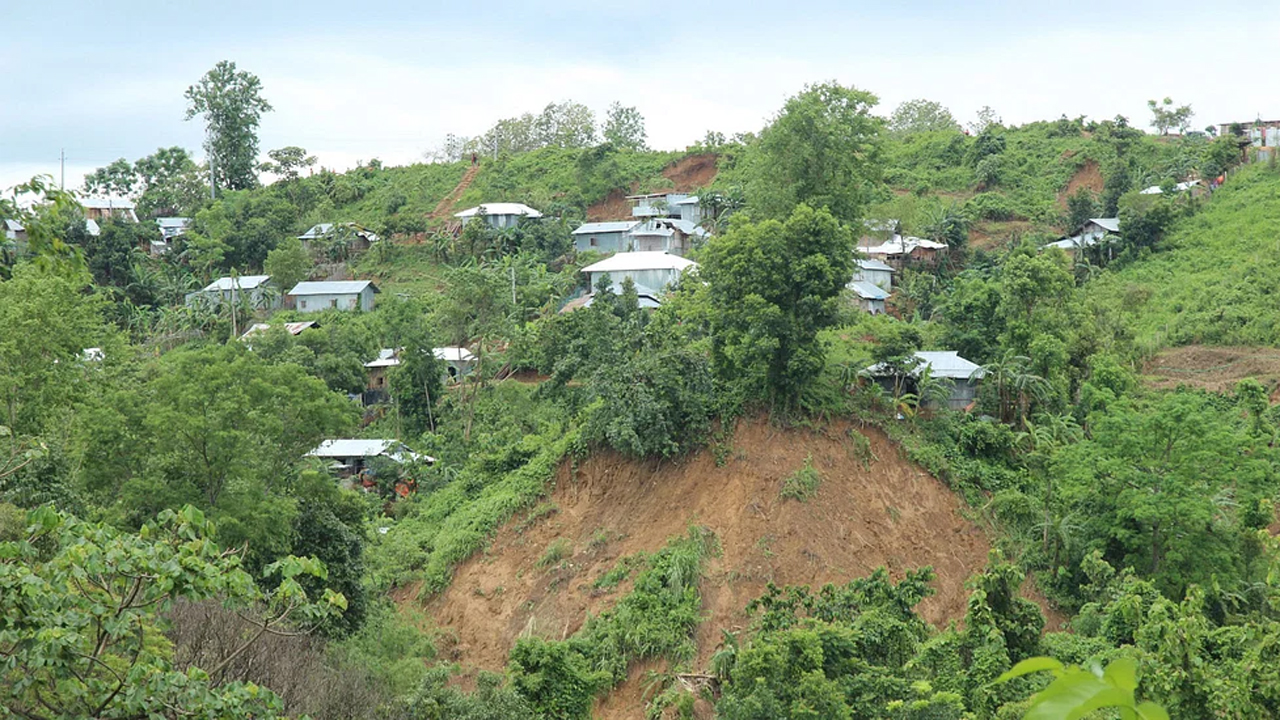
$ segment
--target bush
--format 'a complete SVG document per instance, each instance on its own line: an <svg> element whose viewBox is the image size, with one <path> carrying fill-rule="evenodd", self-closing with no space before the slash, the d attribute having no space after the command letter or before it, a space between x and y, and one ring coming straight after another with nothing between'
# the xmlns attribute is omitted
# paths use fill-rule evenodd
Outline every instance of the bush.
<svg viewBox="0 0 1280 720"><path fill-rule="evenodd" d="M995 221L1006 221L1014 219L1016 215L1013 204L1009 198L1001 193L985 192L975 196L965 203L964 207L967 214L980 220Z"/></svg>
<svg viewBox="0 0 1280 720"><path fill-rule="evenodd" d="M806 458L803 467L784 479L780 495L785 499L791 499L804 502L815 495L822 480L822 475L812 466L812 455Z"/></svg>

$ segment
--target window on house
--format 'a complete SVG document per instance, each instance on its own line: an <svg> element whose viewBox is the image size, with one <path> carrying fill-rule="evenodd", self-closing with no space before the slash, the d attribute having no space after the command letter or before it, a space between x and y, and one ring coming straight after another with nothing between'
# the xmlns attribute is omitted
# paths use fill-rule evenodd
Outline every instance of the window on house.
<svg viewBox="0 0 1280 720"><path fill-rule="evenodd" d="M598 246L598 242L597 238L593 237L592 236L589 240L589 245L592 247L596 247Z"/></svg>
<svg viewBox="0 0 1280 720"><path fill-rule="evenodd" d="M307 302L304 300L300 300L299 303L299 309L303 309L303 310L307 309Z"/></svg>
<svg viewBox="0 0 1280 720"><path fill-rule="evenodd" d="M338 306L338 300L335 298L330 301L331 303L330 307L333 308L337 308Z"/></svg>

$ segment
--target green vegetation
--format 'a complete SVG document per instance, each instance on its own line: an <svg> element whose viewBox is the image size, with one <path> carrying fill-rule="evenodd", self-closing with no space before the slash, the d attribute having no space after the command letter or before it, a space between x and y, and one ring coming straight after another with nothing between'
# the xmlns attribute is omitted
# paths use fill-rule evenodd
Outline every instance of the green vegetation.
<svg viewBox="0 0 1280 720"><path fill-rule="evenodd" d="M26 236L0 243L0 684L27 716L581 717L642 660L665 660L645 694L650 713L690 713L700 692L722 718L1001 718L1046 716L1068 699L1159 718L1152 701L1176 717L1280 717L1280 552L1273 531L1280 492L1276 388L1247 376L1210 390L1146 388L1142 368L1162 348L1191 343L1269 346L1280 342L1273 229L1280 224L1280 176L1273 166L1244 167L1239 136L1148 136L1123 118L1004 125L990 108L965 133L945 106L914 99L880 119L874 94L832 83L806 86L756 135L709 135L689 153L714 153L717 176L698 191L712 237L695 241L693 268L646 309L632 277L584 286L579 269L600 255L576 251L571 233L592 205L623 192L673 189L663 171L686 154L647 150L643 117L616 103L600 128L591 109L570 101L501 121L476 138L450 138L433 163L391 169L374 160L345 173L307 171L314 158L295 145L269 151L272 184L260 188L253 166L257 115L269 108L253 77L221 63L188 97L210 124L217 198L207 197L209 172L179 147L109 164L86 179L88 189L135 197L142 213L192 216L187 234L162 247L151 224L102 219L95 235L74 197L36 179L0 201L0 218L20 221ZM554 481L571 483L588 453L611 453L663 467L712 442L718 465L729 461L735 419L765 413L778 425L850 429L844 451L876 475L866 424L885 430L905 454L962 495L999 550L974 578L964 623L933 629L915 611L935 576L929 568L904 568L896 584L885 570L820 589L770 586L751 606L752 625L726 637L708 668L696 666L703 572L717 540L700 528L654 552L629 553L593 580L589 592L610 605L569 638L520 637L503 673L478 676L473 693L458 690L434 621L417 610L510 520L522 534L560 510L547 495ZM887 239L888 225L947 245L938 256L904 259L885 315L866 315L848 295L858 238ZM381 289L372 312L273 310L287 286L305 279L373 279ZM540 529L529 573L564 574L571 560L628 551L603 527L581 549ZM323 440L350 437L401 442L345 483L309 452ZM914 355L920 350L954 350L983 368L967 409L949 409L965 378L941 378ZM496 201L527 202L545 214L508 229L454 221L457 209ZM259 296L185 301L212 279L267 271L278 285ZM1119 217L1120 229L1073 256L1039 246L1095 217ZM781 483L780 494L820 512L823 459L809 458ZM1071 632L1046 632L1041 610L1018 595L1027 576L1064 613ZM1185 129L1190 110L1155 106L1157 130ZM365 366L386 349L399 361L375 378ZM1222 177L1224 186L1179 192L1176 182ZM761 528L755 552L773 558L774 528ZM441 348L466 348L465 368L437 356ZM295 239L317 222L336 225L325 238ZM317 683L306 687L276 670L286 664ZM873 362L889 370L883 379L863 376ZM227 98L252 112L226 117Z"/></svg>
<svg viewBox="0 0 1280 720"><path fill-rule="evenodd" d="M689 663L697 652L692 636L699 620L699 596L697 588L704 560L716 551L716 538L704 529L691 528L686 537L673 539L662 549L645 559L646 565L637 576L632 591L620 600L613 609L589 619L583 629L564 642L522 637L512 651L510 671L514 688L528 700L537 717L569 719L587 717L594 696L624 680L630 662L653 657L666 657L673 663Z"/></svg>
<svg viewBox="0 0 1280 720"><path fill-rule="evenodd" d="M817 491L822 481L822 476L812 465L812 455L806 458L804 466L786 477L783 481L780 496L785 499L790 499L804 502L811 498Z"/></svg>

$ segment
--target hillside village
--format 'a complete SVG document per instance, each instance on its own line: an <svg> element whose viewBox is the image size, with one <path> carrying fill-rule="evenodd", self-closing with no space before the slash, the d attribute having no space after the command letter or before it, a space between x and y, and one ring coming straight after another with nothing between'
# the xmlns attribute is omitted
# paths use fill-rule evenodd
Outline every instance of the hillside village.
<svg viewBox="0 0 1280 720"><path fill-rule="evenodd" d="M171 147L172 173L147 175L148 158L120 160L68 191L38 177L0 200L0 681L15 717L187 717L338 718L1033 718L1063 682L1127 717L1280 717L1280 516L1280 357L1280 258L1280 122L1228 122L1193 130L1190 110L1171 121L1152 100L1154 134L1137 118L1068 118L1008 126L990 113L965 128L941 105L882 108L869 92L832 83L801 88L758 133L707 139L682 151L649 150L639 113L615 103L604 123L569 127L585 108L563 103L439 150L431 163L325 170L300 147L279 148L241 179ZM502 141L520 122L562 134Z"/></svg>

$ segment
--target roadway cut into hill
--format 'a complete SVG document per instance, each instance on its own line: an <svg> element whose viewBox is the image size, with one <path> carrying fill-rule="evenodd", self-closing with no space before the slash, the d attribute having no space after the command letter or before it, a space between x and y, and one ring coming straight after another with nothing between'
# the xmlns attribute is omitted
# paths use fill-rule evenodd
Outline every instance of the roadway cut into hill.
<svg viewBox="0 0 1280 720"><path fill-rule="evenodd" d="M628 581L605 593L592 585L626 556L656 550L694 524L710 528L720 541L721 555L709 561L701 588L705 619L698 632L699 666L704 668L725 630L746 628L745 605L764 591L766 583L819 585L846 582L885 565L896 578L906 570L928 565L937 570L936 594L922 603L920 613L935 626L963 618L966 606L965 580L985 565L990 544L985 531L964 517L965 505L939 481L901 456L898 448L880 430L840 421L818 430L782 429L759 419L741 422L719 466L710 448L675 461L638 461L601 451L576 465L565 462L546 501L501 528L488 549L459 566L451 587L427 603L427 609L442 633L444 656L469 669L501 670L515 641L524 634L560 639L577 632L588 615L605 611L630 590ZM780 497L783 481L809 460L824 479L807 503ZM849 433L865 435L875 456L863 466ZM615 695L634 695L629 681ZM630 710L608 717L631 717Z"/></svg>

